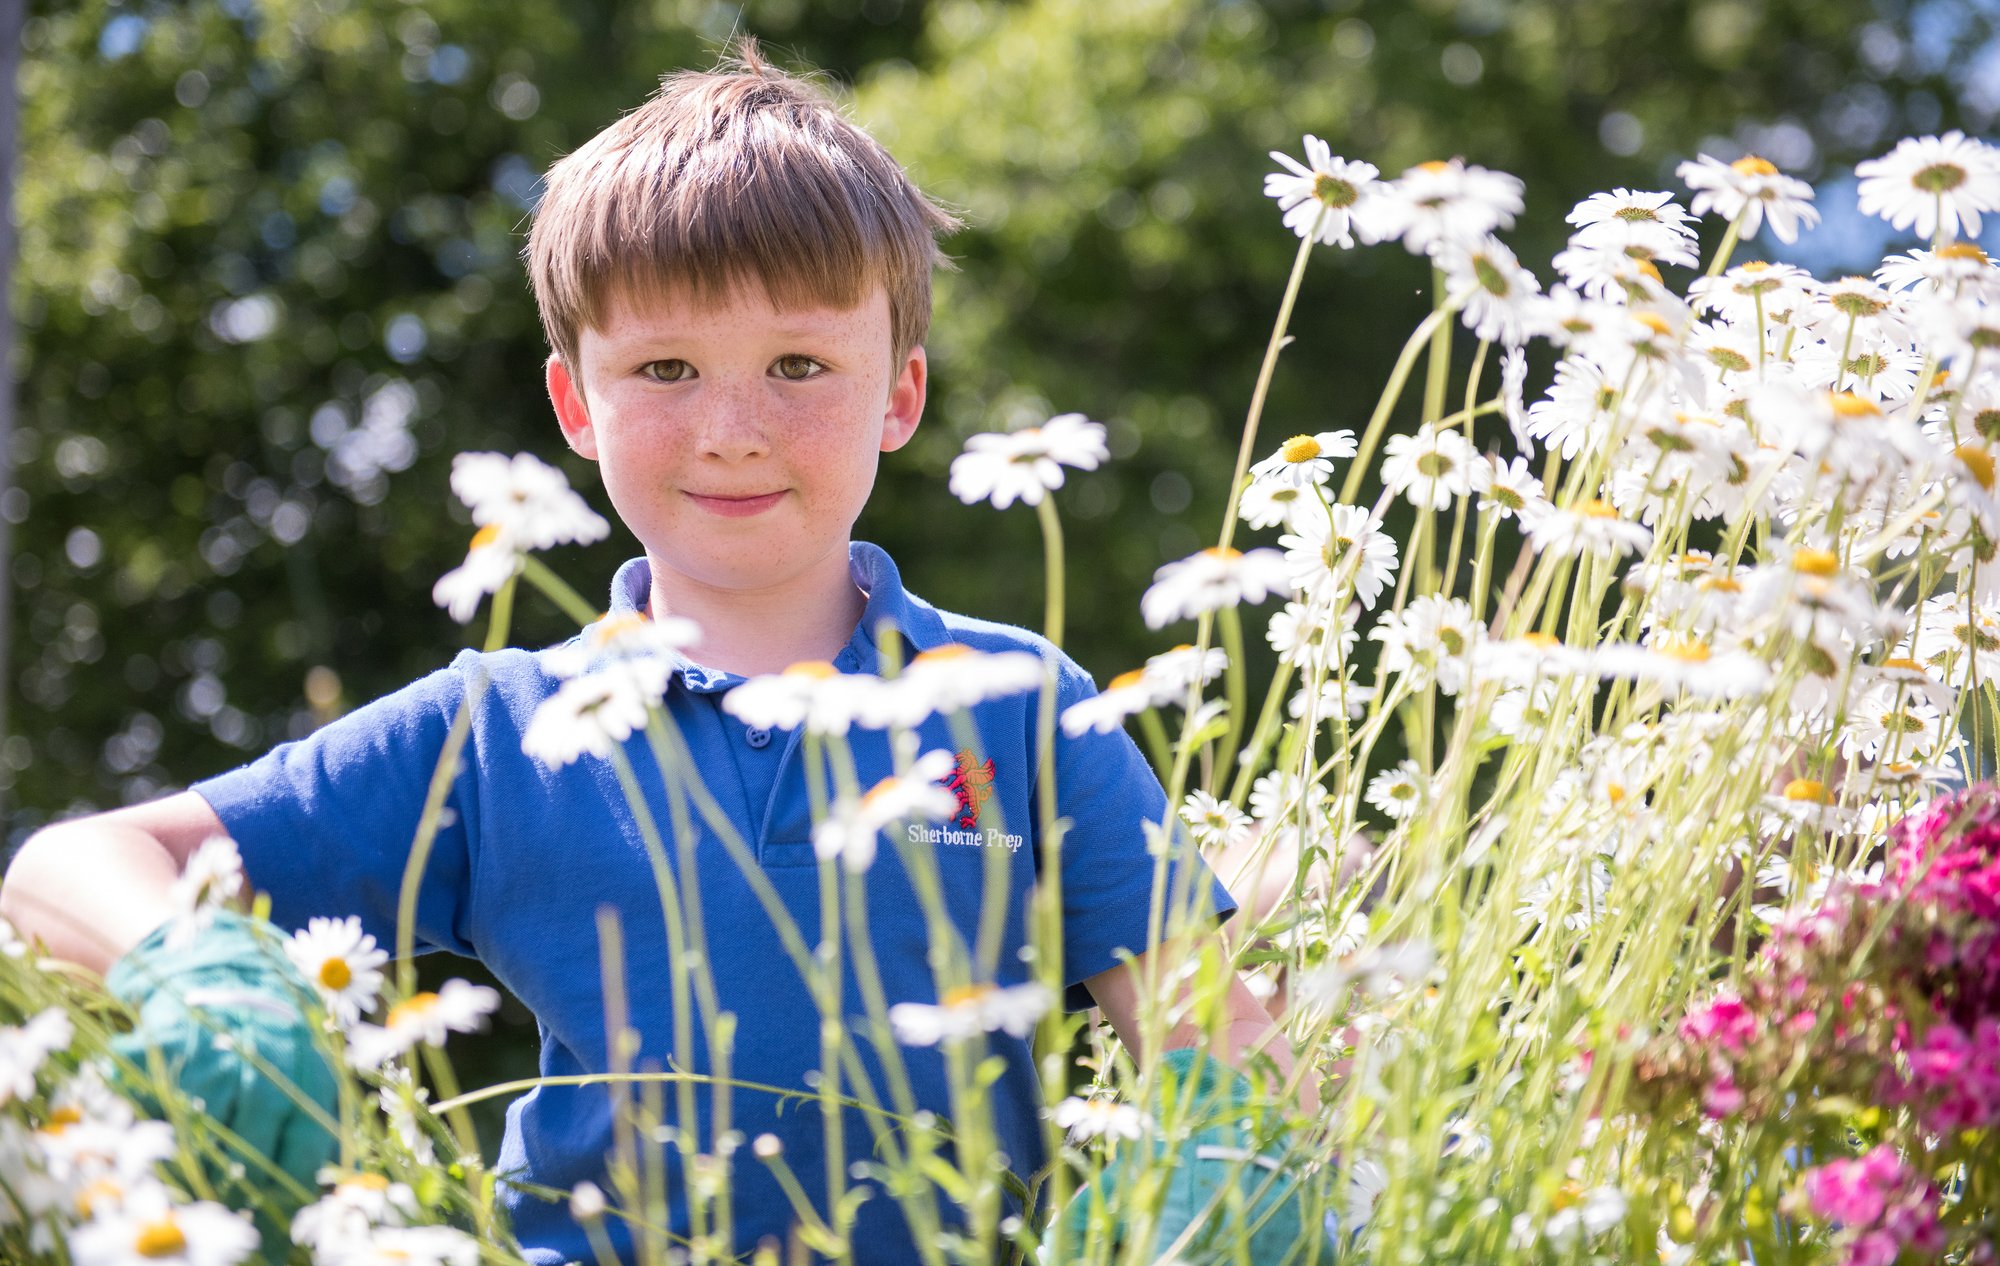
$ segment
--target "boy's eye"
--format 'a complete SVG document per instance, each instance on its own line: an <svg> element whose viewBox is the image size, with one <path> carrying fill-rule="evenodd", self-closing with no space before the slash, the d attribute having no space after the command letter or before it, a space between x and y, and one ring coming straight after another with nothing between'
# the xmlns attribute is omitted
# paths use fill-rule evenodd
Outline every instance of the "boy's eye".
<svg viewBox="0 0 2000 1266"><path fill-rule="evenodd" d="M696 376L693 366L684 360L674 358L649 362L641 367L640 373L645 376L659 382L677 382L691 379Z"/></svg>
<svg viewBox="0 0 2000 1266"><path fill-rule="evenodd" d="M793 354L779 357L773 364L772 369L779 376L790 381L802 381L815 376L824 371L825 366L814 358L809 356Z"/></svg>

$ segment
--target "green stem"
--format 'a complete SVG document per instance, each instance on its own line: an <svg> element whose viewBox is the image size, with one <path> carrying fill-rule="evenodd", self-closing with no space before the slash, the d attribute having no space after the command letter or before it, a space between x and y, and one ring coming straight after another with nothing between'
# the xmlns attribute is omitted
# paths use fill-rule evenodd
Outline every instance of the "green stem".
<svg viewBox="0 0 2000 1266"><path fill-rule="evenodd" d="M1043 536L1045 565L1045 637L1059 649L1063 642L1065 622L1065 581L1063 532L1052 496L1044 495L1036 506Z"/></svg>
<svg viewBox="0 0 2000 1266"><path fill-rule="evenodd" d="M1227 550L1232 540L1241 496L1254 450L1262 413L1279 354L1287 341L1286 333L1319 225L1327 212L1323 206L1311 229L1302 237L1281 304L1258 374L1239 447L1237 461L1231 479L1218 548Z"/></svg>

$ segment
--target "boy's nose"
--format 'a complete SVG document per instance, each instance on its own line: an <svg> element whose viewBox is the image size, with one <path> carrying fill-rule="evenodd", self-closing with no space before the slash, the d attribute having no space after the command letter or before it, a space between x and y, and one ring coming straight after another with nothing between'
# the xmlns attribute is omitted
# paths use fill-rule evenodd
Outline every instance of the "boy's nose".
<svg viewBox="0 0 2000 1266"><path fill-rule="evenodd" d="M703 454L733 461L768 454L769 438L765 431L757 405L750 392L738 389L726 389L715 393L709 409L704 413L699 438Z"/></svg>

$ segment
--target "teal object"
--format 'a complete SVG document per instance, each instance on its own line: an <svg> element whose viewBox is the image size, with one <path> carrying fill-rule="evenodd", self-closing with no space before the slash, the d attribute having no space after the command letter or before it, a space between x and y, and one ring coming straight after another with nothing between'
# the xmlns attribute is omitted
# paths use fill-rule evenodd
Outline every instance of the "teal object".
<svg viewBox="0 0 2000 1266"><path fill-rule="evenodd" d="M148 1078L149 1050L156 1048L169 1075L189 1098L202 1100L202 1112L282 1168L308 1192L318 1191L317 1172L334 1158L337 1139L280 1085L238 1052L248 1050L275 1075L337 1120L337 1090L334 1076L300 1007L311 988L282 953L283 934L267 923L224 910L186 945L169 945L172 922L156 930L114 965L105 980L108 991L138 1010L136 1027L112 1041L112 1051L141 1070L139 1081L129 1081L113 1067L113 1077L129 1095L159 1114ZM253 1162L246 1161L245 1186L261 1195L279 1187Z"/></svg>
<svg viewBox="0 0 2000 1266"><path fill-rule="evenodd" d="M1171 1070L1182 1093L1196 1096L1185 1116L1212 1121L1173 1146L1152 1140L1124 1146L1150 1151L1149 1161L1157 1165L1169 1150L1173 1155L1148 1254L1160 1260L1173 1248L1173 1260L1192 1266L1225 1266L1242 1261L1259 1266L1320 1266L1333 1260L1334 1250L1311 1196L1295 1168L1279 1154L1253 1151L1254 1134L1222 1110L1250 1103L1250 1087L1242 1074L1193 1050L1176 1050L1162 1056L1162 1066ZM1130 1206L1141 1196L1123 1180L1131 1152L1111 1160L1098 1178L1077 1193L1064 1214L1070 1253L1074 1256L1095 1210L1102 1208L1124 1246ZM1197 1229L1182 1243L1182 1234L1198 1223Z"/></svg>

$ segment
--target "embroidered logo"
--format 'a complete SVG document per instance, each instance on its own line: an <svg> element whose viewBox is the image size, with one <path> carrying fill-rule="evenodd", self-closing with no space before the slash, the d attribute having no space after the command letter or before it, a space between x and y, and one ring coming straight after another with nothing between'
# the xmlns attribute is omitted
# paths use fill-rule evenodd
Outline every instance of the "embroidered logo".
<svg viewBox="0 0 2000 1266"><path fill-rule="evenodd" d="M957 768L943 780L943 786L954 793L958 803L958 814L952 820L953 825L965 829L977 828L980 806L992 796L995 773L994 763L991 759L975 764L973 753L962 749L957 754Z"/></svg>

